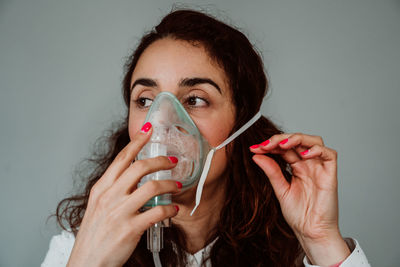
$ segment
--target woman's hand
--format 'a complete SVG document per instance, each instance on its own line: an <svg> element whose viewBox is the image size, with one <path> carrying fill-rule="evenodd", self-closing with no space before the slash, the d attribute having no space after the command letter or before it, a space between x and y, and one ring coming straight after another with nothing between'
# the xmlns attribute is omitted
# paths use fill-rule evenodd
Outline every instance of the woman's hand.
<svg viewBox="0 0 400 267"><path fill-rule="evenodd" d="M140 150L147 142L152 133L151 124L145 124L141 131L136 134L131 142L120 152L101 178L96 183L91 189L88 204L67 266L122 266L128 259L136 247L144 231L157 222L176 215L179 207L171 205L155 207L142 213L138 211L148 200L157 195L168 193L178 193L182 185L178 182L170 180L156 181L150 181L137 189L137 184L144 175L161 170L170 169L176 166L177 158L160 157L132 162Z"/></svg>
<svg viewBox="0 0 400 267"><path fill-rule="evenodd" d="M315 264L329 266L345 259L351 253L340 234L338 224L337 166L337 152L332 149L325 147L321 137L297 133L275 135L260 144L249 147L254 154L253 159L263 170L268 177L281 206L284 217L293 230L310 260ZM265 155L266 153L275 154L280 154L291 167L293 176L290 184L286 181L278 164L271 158Z"/></svg>

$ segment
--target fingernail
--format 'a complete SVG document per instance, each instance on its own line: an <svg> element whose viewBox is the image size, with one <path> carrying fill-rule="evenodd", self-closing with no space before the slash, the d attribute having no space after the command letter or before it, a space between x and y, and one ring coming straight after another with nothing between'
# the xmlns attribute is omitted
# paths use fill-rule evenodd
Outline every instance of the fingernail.
<svg viewBox="0 0 400 267"><path fill-rule="evenodd" d="M269 138L268 140L265 141L260 144L261 146L265 146L269 144L270 142Z"/></svg>
<svg viewBox="0 0 400 267"><path fill-rule="evenodd" d="M178 162L178 158L174 157L175 156L172 156L168 157L168 158L172 164L173 162L174 164Z"/></svg>
<svg viewBox="0 0 400 267"><path fill-rule="evenodd" d="M256 144L249 147L252 149L254 149L260 147L258 146L260 145Z"/></svg>
<svg viewBox="0 0 400 267"><path fill-rule="evenodd" d="M143 126L141 130L142 132L147 133L149 131L152 126L150 122L146 122Z"/></svg>
<svg viewBox="0 0 400 267"><path fill-rule="evenodd" d="M283 140L279 143L282 144L286 144L288 142L288 138L287 138Z"/></svg>
<svg viewBox="0 0 400 267"><path fill-rule="evenodd" d="M302 152L301 151L301 155L305 155L309 153L309 149L307 150L306 150Z"/></svg>
<svg viewBox="0 0 400 267"><path fill-rule="evenodd" d="M173 206L175 207L177 213L179 211L179 207L177 205Z"/></svg>
<svg viewBox="0 0 400 267"><path fill-rule="evenodd" d="M180 190L182 187L182 183L178 181L176 181L177 186Z"/></svg>

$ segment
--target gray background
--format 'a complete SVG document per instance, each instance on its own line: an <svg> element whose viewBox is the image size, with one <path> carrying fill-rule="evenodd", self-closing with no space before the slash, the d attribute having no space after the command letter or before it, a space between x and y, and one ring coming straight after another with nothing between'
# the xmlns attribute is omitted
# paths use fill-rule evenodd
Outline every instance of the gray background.
<svg viewBox="0 0 400 267"><path fill-rule="evenodd" d="M272 89L263 106L262 113L269 116L287 131L322 135L327 145L339 151L340 223L342 234L359 240L373 266L398 266L400 261L400 240L399 189L398 158L400 131L399 116L400 85L400 1L329 0L277 1L222 1L197 2L219 16L244 30L262 52L270 79ZM80 161L89 156L94 142L123 112L120 90L123 62L142 34L156 24L171 7L172 1L4 1L0 2L0 152L0 266L36 266L41 263L48 248L50 237L59 232L54 220L45 220L54 211L57 203L71 192L73 171Z"/></svg>

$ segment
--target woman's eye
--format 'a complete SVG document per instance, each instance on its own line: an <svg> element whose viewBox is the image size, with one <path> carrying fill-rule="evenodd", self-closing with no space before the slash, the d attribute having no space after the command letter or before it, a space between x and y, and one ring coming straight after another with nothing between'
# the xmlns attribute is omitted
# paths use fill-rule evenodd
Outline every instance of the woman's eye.
<svg viewBox="0 0 400 267"><path fill-rule="evenodd" d="M137 105L141 108L146 108L150 106L151 106L151 105L153 101L152 99L141 97L136 100Z"/></svg>
<svg viewBox="0 0 400 267"><path fill-rule="evenodd" d="M192 107L204 107L208 105L208 101L200 97L195 96L191 96L187 98L186 103L188 105Z"/></svg>

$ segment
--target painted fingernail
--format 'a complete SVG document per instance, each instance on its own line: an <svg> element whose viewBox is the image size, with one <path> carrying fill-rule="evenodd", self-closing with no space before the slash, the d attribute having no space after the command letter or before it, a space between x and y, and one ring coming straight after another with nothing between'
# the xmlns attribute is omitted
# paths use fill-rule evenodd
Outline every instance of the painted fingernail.
<svg viewBox="0 0 400 267"><path fill-rule="evenodd" d="M179 211L179 207L177 205L173 206L175 207L177 213Z"/></svg>
<svg viewBox="0 0 400 267"><path fill-rule="evenodd" d="M265 141L260 144L261 146L265 146L269 144L270 142L269 138L268 140Z"/></svg>
<svg viewBox="0 0 400 267"><path fill-rule="evenodd" d="M287 138L283 140L278 144L286 144L288 142L288 138Z"/></svg>
<svg viewBox="0 0 400 267"><path fill-rule="evenodd" d="M254 149L260 147L258 146L260 145L256 144L249 147L252 149Z"/></svg>
<svg viewBox="0 0 400 267"><path fill-rule="evenodd" d="M178 158L174 157L175 156L172 156L168 157L168 158L172 164L173 162L174 164L178 162Z"/></svg>
<svg viewBox="0 0 400 267"><path fill-rule="evenodd" d="M141 130L142 132L146 133L150 130L152 126L150 122L146 122L143 126Z"/></svg>
<svg viewBox="0 0 400 267"><path fill-rule="evenodd" d="M176 184L179 190L180 189L182 188L182 183L178 181L176 181Z"/></svg>
<svg viewBox="0 0 400 267"><path fill-rule="evenodd" d="M307 150L306 150L302 152L301 151L301 155L305 155L309 153L309 149Z"/></svg>

